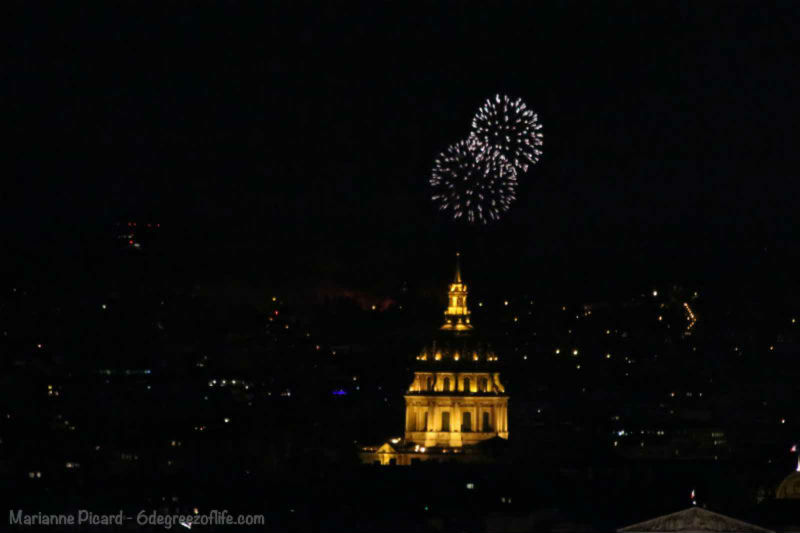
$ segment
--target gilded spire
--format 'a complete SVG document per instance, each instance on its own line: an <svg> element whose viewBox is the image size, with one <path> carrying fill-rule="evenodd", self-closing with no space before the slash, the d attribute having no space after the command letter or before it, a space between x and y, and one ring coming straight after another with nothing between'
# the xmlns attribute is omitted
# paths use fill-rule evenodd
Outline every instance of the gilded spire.
<svg viewBox="0 0 800 533"><path fill-rule="evenodd" d="M441 328L442 330L463 331L467 331L472 329L470 322L470 313L468 309L466 301L467 297L467 286L462 282L460 267L460 253L456 253L456 266L454 282L450 284L448 295L448 307L445 312L445 323Z"/></svg>

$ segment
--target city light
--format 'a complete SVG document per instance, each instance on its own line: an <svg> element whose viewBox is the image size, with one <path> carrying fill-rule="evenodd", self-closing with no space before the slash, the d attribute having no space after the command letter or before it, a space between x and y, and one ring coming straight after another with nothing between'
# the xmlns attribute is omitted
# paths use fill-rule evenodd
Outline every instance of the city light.
<svg viewBox="0 0 800 533"><path fill-rule="evenodd" d="M687 319L689 323L686 329L686 334L690 333L692 329L695 325L697 321L696 317L692 310L687 302L683 302L683 306L687 313Z"/></svg>

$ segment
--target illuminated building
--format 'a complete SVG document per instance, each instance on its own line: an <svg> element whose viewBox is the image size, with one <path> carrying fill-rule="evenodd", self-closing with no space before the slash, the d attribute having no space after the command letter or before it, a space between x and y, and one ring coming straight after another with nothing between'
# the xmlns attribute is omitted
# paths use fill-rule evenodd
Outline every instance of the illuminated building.
<svg viewBox="0 0 800 533"><path fill-rule="evenodd" d="M408 465L415 461L438 460L480 461L486 459L486 450L499 439L508 440L508 399L497 368L499 358L492 349L475 335L467 303L467 285L462 281L460 268L457 263L455 277L448 290L448 306L444 314L444 322L434 340L416 356L417 364L413 380L405 396L406 408L404 437L391 439L380 446L362 448L362 461L370 463Z"/></svg>

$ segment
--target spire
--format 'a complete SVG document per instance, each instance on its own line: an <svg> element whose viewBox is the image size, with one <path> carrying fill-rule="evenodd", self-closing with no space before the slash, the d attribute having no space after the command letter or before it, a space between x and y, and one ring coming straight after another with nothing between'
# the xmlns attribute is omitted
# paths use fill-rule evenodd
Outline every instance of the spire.
<svg viewBox="0 0 800 533"><path fill-rule="evenodd" d="M456 267L454 281L450 285L448 293L448 307L445 312L445 323L441 328L442 330L461 331L468 331L472 329L470 322L470 313L468 309L466 301L467 297L467 287L462 280L460 268L460 253L456 253Z"/></svg>

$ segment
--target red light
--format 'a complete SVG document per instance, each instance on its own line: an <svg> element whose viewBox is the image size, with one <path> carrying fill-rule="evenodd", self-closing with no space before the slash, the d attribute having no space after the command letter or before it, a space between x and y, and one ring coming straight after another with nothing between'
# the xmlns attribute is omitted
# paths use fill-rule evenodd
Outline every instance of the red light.
<svg viewBox="0 0 800 533"><path fill-rule="evenodd" d="M134 241L133 240L129 240L129 244L132 245L134 244Z"/></svg>
<svg viewBox="0 0 800 533"><path fill-rule="evenodd" d="M274 313L276 316L280 313L276 310L275 309Z"/></svg>
<svg viewBox="0 0 800 533"><path fill-rule="evenodd" d="M149 222L147 225L148 228L152 226L151 225Z"/></svg>
<svg viewBox="0 0 800 533"><path fill-rule="evenodd" d="M156 226L157 228L160 227L160 223L157 223Z"/></svg>

